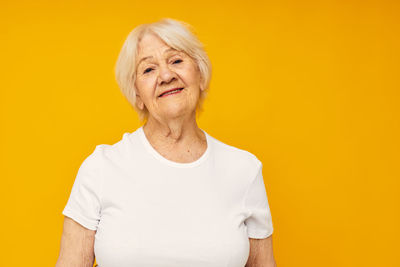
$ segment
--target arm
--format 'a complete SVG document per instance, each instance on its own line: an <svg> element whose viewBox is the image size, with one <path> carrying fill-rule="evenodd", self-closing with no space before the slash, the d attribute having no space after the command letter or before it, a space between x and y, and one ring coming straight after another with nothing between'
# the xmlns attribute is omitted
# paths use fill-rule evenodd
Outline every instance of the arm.
<svg viewBox="0 0 400 267"><path fill-rule="evenodd" d="M94 238L96 231L88 229L84 227L70 218L65 216L64 219L63 233L61 239L61 244L59 257L56 264L56 267L92 267L94 262Z"/></svg>
<svg viewBox="0 0 400 267"><path fill-rule="evenodd" d="M249 238L250 244L250 252L248 260L245 266L246 267L275 267L277 266L273 255L272 240L272 234L268 237L263 239L257 239Z"/></svg>

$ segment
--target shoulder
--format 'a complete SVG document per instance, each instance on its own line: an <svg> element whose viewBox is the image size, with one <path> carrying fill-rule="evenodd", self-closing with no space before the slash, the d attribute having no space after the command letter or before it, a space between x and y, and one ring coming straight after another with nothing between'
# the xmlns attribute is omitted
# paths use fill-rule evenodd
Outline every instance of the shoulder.
<svg viewBox="0 0 400 267"><path fill-rule="evenodd" d="M105 145L103 144L99 144L101 145L96 145L94 149L90 152L90 154L85 157L79 168L79 172L89 172L93 171L98 170L103 166L104 162L104 149Z"/></svg>
<svg viewBox="0 0 400 267"><path fill-rule="evenodd" d="M135 133L125 132L119 140L115 142L111 143L105 143L97 144L92 152L86 160L90 162L93 165L97 165L102 167L103 169L109 166L118 166L126 162L129 157L133 152L132 141L132 136Z"/></svg>
<svg viewBox="0 0 400 267"><path fill-rule="evenodd" d="M253 169L258 169L261 167L262 163L256 155L249 151L226 143L219 140L214 137L210 136L213 146L213 151L216 157L227 163L232 166L235 164L234 166L243 167Z"/></svg>
<svg viewBox="0 0 400 267"><path fill-rule="evenodd" d="M120 152L126 151L128 146L129 140L132 133L128 132L123 132L122 137L117 140L117 141L109 143L102 143L95 145L95 150L94 148L93 154L97 155L98 156L112 156L112 154Z"/></svg>

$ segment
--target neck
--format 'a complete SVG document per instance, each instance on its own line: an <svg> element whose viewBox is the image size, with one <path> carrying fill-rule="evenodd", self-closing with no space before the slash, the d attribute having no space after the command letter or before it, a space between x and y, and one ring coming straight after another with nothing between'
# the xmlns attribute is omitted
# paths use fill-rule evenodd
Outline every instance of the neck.
<svg viewBox="0 0 400 267"><path fill-rule="evenodd" d="M167 147L171 149L176 149L190 147L194 144L199 143L205 142L205 137L202 131L198 126L196 121L195 112L193 112L190 116L184 118L180 117L162 121L157 119L150 115L148 119L143 127L144 132L151 143L155 146L160 146Z"/></svg>

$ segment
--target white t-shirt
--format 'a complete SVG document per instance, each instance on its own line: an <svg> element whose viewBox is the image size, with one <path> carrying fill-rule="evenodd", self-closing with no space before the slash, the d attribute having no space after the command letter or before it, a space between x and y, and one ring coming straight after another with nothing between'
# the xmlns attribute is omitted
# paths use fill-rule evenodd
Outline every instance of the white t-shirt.
<svg viewBox="0 0 400 267"><path fill-rule="evenodd" d="M97 264L101 267L244 267L249 255L249 237L261 239L270 236L273 232L272 220L262 173L262 164L257 157L249 152L226 144L216 139L203 130L207 139L207 149L198 160L188 163L179 163L166 159L154 149L147 139L142 126L133 132L124 133L121 140L112 145L104 144L97 145L93 152L84 160L79 169L67 203L62 213L89 229L96 230L94 249Z"/></svg>

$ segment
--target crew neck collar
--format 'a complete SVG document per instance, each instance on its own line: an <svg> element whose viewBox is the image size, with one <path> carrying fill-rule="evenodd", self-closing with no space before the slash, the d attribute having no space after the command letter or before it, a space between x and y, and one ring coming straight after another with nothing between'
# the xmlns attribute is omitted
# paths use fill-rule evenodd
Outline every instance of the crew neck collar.
<svg viewBox="0 0 400 267"><path fill-rule="evenodd" d="M207 132L201 129L205 135L207 143L207 147L205 151L198 159L192 162L186 163L182 163L173 161L166 158L159 153L151 144L144 133L143 127L142 125L139 129L138 127L138 132L139 136L147 151L151 154L159 161L163 163L173 167L184 168L188 168L197 166L207 159L210 153L211 147L211 139Z"/></svg>

